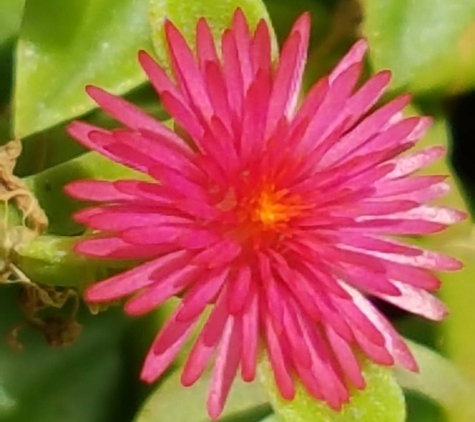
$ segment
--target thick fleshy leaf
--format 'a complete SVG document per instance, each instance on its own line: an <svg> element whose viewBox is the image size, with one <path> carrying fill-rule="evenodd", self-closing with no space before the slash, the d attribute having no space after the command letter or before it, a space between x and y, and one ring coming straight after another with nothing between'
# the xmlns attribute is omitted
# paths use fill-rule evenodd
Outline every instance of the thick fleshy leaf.
<svg viewBox="0 0 475 422"><path fill-rule="evenodd" d="M161 65L167 68L169 67L169 58L165 38L164 23L166 19L171 20L183 34L186 39L192 46L195 45L195 29L198 19L204 17L207 21L213 33L215 40L219 38L225 28L229 27L233 15L237 7L242 9L248 20L250 27L254 29L259 19L264 19L268 22L270 29L272 26L267 11L261 0L222 0L218 2L211 0L178 1L174 0L154 0L151 5L150 18L150 22L153 33L153 42L157 58ZM271 36L273 43L273 55L276 56L277 52L277 44L275 36L272 31Z"/></svg>
<svg viewBox="0 0 475 422"><path fill-rule="evenodd" d="M108 268L115 267L114 262L108 261L95 262L87 259L83 256L79 255L72 250L78 239L74 237L64 237L45 235L41 235L30 241L23 244L19 244L15 249L12 259L12 263L22 270L25 276L36 283L54 286L67 286L75 287L81 290L85 286L91 284L99 278L105 276L105 271L106 265Z"/></svg>
<svg viewBox="0 0 475 422"><path fill-rule="evenodd" d="M81 225L73 221L71 216L74 211L85 205L66 195L63 188L66 184L75 180L84 179L115 180L123 178L137 179L144 178L144 175L114 162L94 152L89 152L74 159L24 179L26 184L38 200L49 220L48 232L63 235L79 234L82 230Z"/></svg>
<svg viewBox="0 0 475 422"><path fill-rule="evenodd" d="M279 422L279 421L278 417L274 414L270 414L272 415L269 415L260 421L261 422Z"/></svg>
<svg viewBox="0 0 475 422"><path fill-rule="evenodd" d="M441 297L451 311L449 315L440 327L441 348L451 361L466 377L472 381L472 388L475 388L475 369L473 358L475 354L475 343L473 333L473 324L475 320L475 309L474 305L475 291L474 279L475 275L475 231L473 225L471 236L459 236L442 245L444 252L452 254L460 258L465 264L465 268L457 273L440 275L443 281L441 292ZM455 403L447 409L452 421L463 422L472 422L475 418L474 414L464 417L464 408L472 401L475 393L471 393L466 402ZM429 238L424 240L426 244L431 245ZM461 401L465 399L460 396Z"/></svg>
<svg viewBox="0 0 475 422"><path fill-rule="evenodd" d="M444 93L460 91L475 86L475 2L471 0L448 1L444 0L363 0L363 4L365 20L363 33L370 41L370 60L376 69L390 69L393 74L392 87L397 89L408 88L412 91L418 93L437 91Z"/></svg>
<svg viewBox="0 0 475 422"><path fill-rule="evenodd" d="M311 421L326 422L405 422L406 411L403 393L393 377L392 369L380 366L368 361L364 361L362 366L367 385L364 390L353 392L350 403L343 407L341 411L334 411L324 402L316 400L300 385L293 401L287 401L282 398L275 384L273 372L267 359L263 358L259 366L259 376L270 397L270 401L276 414L285 422L307 422Z"/></svg>
<svg viewBox="0 0 475 422"><path fill-rule="evenodd" d="M150 31L147 21L150 0L73 0L66 2L59 0L35 0L26 3L17 51L16 70L14 132L16 137L24 137L86 112L96 106L83 91L86 84L95 84L118 94L123 94L146 80L145 76L138 64L136 52L140 49L151 49Z"/></svg>
<svg viewBox="0 0 475 422"><path fill-rule="evenodd" d="M440 404L445 408L448 413L452 415L452 420L459 422L467 422L475 420L475 406L473 399L475 396L475 384L468 380L457 366L452 362L433 351L423 346L413 342L407 341L411 349L419 364L420 371L418 374L408 372L402 369L396 370L396 378L402 387L426 396Z"/></svg>
<svg viewBox="0 0 475 422"><path fill-rule="evenodd" d="M23 7L26 0L0 0L0 46L6 40L16 35L19 29L21 20Z"/></svg>
<svg viewBox="0 0 475 422"><path fill-rule="evenodd" d="M209 422L205 406L210 380L210 374L205 375L190 388L184 388L180 381L181 374L179 370L174 373L152 393L136 417L135 422ZM227 422L257 422L272 411L267 403L267 397L260 384L256 382L251 384L236 379L233 384L232 390L223 413L220 419Z"/></svg>

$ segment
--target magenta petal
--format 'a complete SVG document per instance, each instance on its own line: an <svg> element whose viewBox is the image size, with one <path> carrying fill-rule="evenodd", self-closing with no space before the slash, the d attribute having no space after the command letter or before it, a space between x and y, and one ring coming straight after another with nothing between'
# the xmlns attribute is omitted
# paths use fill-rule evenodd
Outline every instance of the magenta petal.
<svg viewBox="0 0 475 422"><path fill-rule="evenodd" d="M400 289L401 295L396 297L384 295L377 295L392 304L408 311L425 317L425 318L438 321L443 319L448 313L446 306L437 298L424 290L405 284L395 281L395 285Z"/></svg>
<svg viewBox="0 0 475 422"><path fill-rule="evenodd" d="M154 282L147 284L149 287L140 292L138 295L128 300L123 309L130 315L142 315L156 308L173 296L179 293L195 281L196 277L201 273L195 268L191 267L177 268L173 264L173 271L170 267L161 278L155 279L159 275L160 268L151 276L154 277ZM179 310L175 319L179 320Z"/></svg>
<svg viewBox="0 0 475 422"><path fill-rule="evenodd" d="M113 182L94 180L81 180L72 182L65 186L66 193L79 199L101 202L137 202L137 199L134 195L125 193L120 191Z"/></svg>
<svg viewBox="0 0 475 422"><path fill-rule="evenodd" d="M202 277L207 277L200 283L194 284L186 293L183 298L181 308L176 317L178 321L182 320L184 321L195 317L203 312L206 306L212 302L223 286L229 274L229 270L227 269L221 269L201 274Z"/></svg>
<svg viewBox="0 0 475 422"><path fill-rule="evenodd" d="M157 120L146 114L139 109L123 99L94 86L88 86L86 89L88 94L101 108L126 126L127 126L133 129L145 129L160 132L165 129Z"/></svg>
<svg viewBox="0 0 475 422"><path fill-rule="evenodd" d="M235 41L237 52L239 58L240 70L243 80L243 92L247 91L253 78L253 72L250 53L251 40L250 36L249 27L245 16L242 10L239 7L234 13L232 25L232 32Z"/></svg>
<svg viewBox="0 0 475 422"><path fill-rule="evenodd" d="M366 40L363 39L356 42L347 53L331 73L330 76L330 82L332 82L351 66L357 63L361 63L363 59L365 53L368 47Z"/></svg>
<svg viewBox="0 0 475 422"><path fill-rule="evenodd" d="M389 84L391 77L391 73L388 71L381 71L368 80L350 99L345 107L345 112L349 114L351 118L348 122L348 127L352 126L356 121L368 111L380 98Z"/></svg>
<svg viewBox="0 0 475 422"><path fill-rule="evenodd" d="M392 326L371 303L358 292L356 290L348 288L349 292L353 296L355 303L371 320L375 324L386 339L386 346L396 361L410 371L417 371L418 367L410 350Z"/></svg>
<svg viewBox="0 0 475 422"><path fill-rule="evenodd" d="M341 409L342 404L348 401L349 397L348 389L345 387L344 382L340 374L336 371L334 359L330 355L331 352L327 346L320 331L313 326L310 322L300 315L299 320L303 331L303 342L306 343L311 356L312 367L308 370L312 373L307 375L307 381L306 386L311 387L312 382L322 385L321 392L323 398L333 409L337 410Z"/></svg>
<svg viewBox="0 0 475 422"><path fill-rule="evenodd" d="M356 357L349 344L340 337L331 328L327 327L326 332L329 342L341 367L345 374L356 388L363 389L365 386L365 381L362 374L362 370L357 358Z"/></svg>
<svg viewBox="0 0 475 422"><path fill-rule="evenodd" d="M251 47L251 57L254 73L256 73L260 70L269 73L271 69L271 41L270 36L269 29L265 20L261 19L258 23L255 32Z"/></svg>
<svg viewBox="0 0 475 422"><path fill-rule="evenodd" d="M170 21L166 21L165 26L165 32L169 45L170 55L174 73L179 83L181 88L188 98L191 103L193 104L203 117L209 118L212 114L212 108L208 98L204 84L203 78L193 54L185 39L175 26Z"/></svg>
<svg viewBox="0 0 475 422"><path fill-rule="evenodd" d="M301 85L309 39L310 25L310 14L303 14L296 22L291 30L291 34L282 48L281 59L275 75L272 94L269 102L267 128L267 133L270 134L274 130L277 120L282 116L292 117L294 111Z"/></svg>
<svg viewBox="0 0 475 422"><path fill-rule="evenodd" d="M231 317L228 318L217 354L207 401L208 412L212 419L217 419L222 412L224 405L237 372L241 355L241 346L240 326L239 322Z"/></svg>
<svg viewBox="0 0 475 422"><path fill-rule="evenodd" d="M135 207L119 205L120 206L98 207L86 210L89 211L95 210L94 214L86 214L82 211L75 214L75 220L86 224L91 228L99 230L110 231L120 231L132 227L142 227L152 225L162 226L175 225L185 225L191 223L188 218L171 215L157 214L153 208L142 207Z"/></svg>
<svg viewBox="0 0 475 422"><path fill-rule="evenodd" d="M266 320L265 330L267 349L273 370L276 383L283 397L287 400L292 400L295 396L295 386L290 371L289 364L283 353L282 347L284 346L278 336L270 320Z"/></svg>
<svg viewBox="0 0 475 422"><path fill-rule="evenodd" d="M152 383L160 377L171 364L186 341L191 333L198 319L182 322L177 322L173 315L159 333L156 338L145 360L141 374L141 379L148 383Z"/></svg>
<svg viewBox="0 0 475 422"><path fill-rule="evenodd" d="M101 302L115 300L154 282L154 281L151 277L154 271L162 265L162 259L158 258L131 270L125 272L94 285L88 288L85 293L85 297L87 301L96 302Z"/></svg>
<svg viewBox="0 0 475 422"><path fill-rule="evenodd" d="M242 379L247 382L255 380L257 361L258 355L259 337L259 307L256 289L254 288L248 298L247 306L243 309L242 316L242 350L241 373Z"/></svg>
<svg viewBox="0 0 475 422"><path fill-rule="evenodd" d="M391 178L400 178L411 174L425 167L443 156L445 152L445 148L440 146L433 146L409 155L395 159L396 165L393 171L387 176Z"/></svg>
<svg viewBox="0 0 475 422"><path fill-rule="evenodd" d="M161 245L157 247L144 246L140 245L132 245L116 237L103 237L101 238L93 238L81 241L74 248L75 252L88 256L99 258L126 259L144 259L153 258L171 250L169 248L165 248Z"/></svg>
<svg viewBox="0 0 475 422"><path fill-rule="evenodd" d="M207 364L213 353L217 348L227 321L227 311L226 306L227 296L226 292L222 292L219 297L210 315L196 341L190 353L182 373L181 381L184 386L189 386L195 383L201 376L205 369Z"/></svg>

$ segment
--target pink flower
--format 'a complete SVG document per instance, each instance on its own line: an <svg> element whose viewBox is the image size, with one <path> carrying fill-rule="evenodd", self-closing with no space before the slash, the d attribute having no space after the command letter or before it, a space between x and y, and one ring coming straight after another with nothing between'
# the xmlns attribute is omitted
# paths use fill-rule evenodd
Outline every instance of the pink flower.
<svg viewBox="0 0 475 422"><path fill-rule="evenodd" d="M268 352L278 388L285 399L292 400L298 378L312 395L337 410L349 400L349 386L362 389L365 385L357 355L358 350L380 365L400 364L413 371L418 368L409 350L385 317L366 298L373 296L430 319L439 320L447 314L444 305L427 291L438 289L439 281L431 270L453 271L462 265L453 258L403 243L392 236L430 234L464 218L457 210L426 204L448 192L444 176L421 176L414 173L444 155L443 147L433 147L407 154L431 124L428 117L403 118L402 111L411 99L405 94L378 108L373 108L390 81L390 72L379 72L356 90L367 45L363 40L356 43L329 76L318 82L299 105L299 97L309 35L309 14L304 14L295 24L275 65L271 61L269 28L263 20L252 34L240 9L222 37L222 51L217 52L207 22L201 18L196 27L196 55L173 24L167 21L165 29L173 70L173 79L145 52L140 52L139 61L179 129L175 132L122 99L91 86L86 90L99 106L125 126L111 131L78 122L71 124L68 132L85 146L149 176L149 180L78 181L66 186L70 196L100 203L77 213L74 217L100 235L80 242L75 249L83 255L116 259L141 259L145 263L90 287L85 296L89 302L107 302L135 294L125 303L125 311L132 316L152 311L174 295L182 298L179 306L157 336L146 359L141 376L147 382L155 382L171 364L203 315L208 315L183 368L182 383L188 387L201 376L209 361L215 356L208 405L210 417L219 417L237 371L245 381L254 380L259 347Z"/></svg>

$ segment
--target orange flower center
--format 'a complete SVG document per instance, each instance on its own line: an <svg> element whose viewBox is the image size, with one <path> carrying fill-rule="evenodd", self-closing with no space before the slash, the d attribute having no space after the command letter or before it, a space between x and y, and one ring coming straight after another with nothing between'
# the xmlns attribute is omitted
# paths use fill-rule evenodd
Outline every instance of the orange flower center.
<svg viewBox="0 0 475 422"><path fill-rule="evenodd" d="M238 214L242 222L250 226L248 230L255 235L264 232L282 232L287 228L290 220L300 214L304 208L308 208L303 205L300 197L296 195L290 195L286 189L276 189L274 185L270 184L266 184L254 192L249 196L243 199L240 203Z"/></svg>
<svg viewBox="0 0 475 422"><path fill-rule="evenodd" d="M275 191L272 186L268 186L255 197L251 199L250 204L251 209L250 211L251 221L261 224L264 229L274 229L286 224L290 219L298 214L300 210L299 209L298 198L290 198L285 190Z"/></svg>
<svg viewBox="0 0 475 422"><path fill-rule="evenodd" d="M228 193L219 206L223 211L234 211L239 221L239 225L227 233L241 242L251 241L255 246L270 242L292 234L288 227L293 219L312 207L304 203L299 195L291 195L287 189L278 189L273 184L265 183L251 191L241 198L236 197L232 191Z"/></svg>

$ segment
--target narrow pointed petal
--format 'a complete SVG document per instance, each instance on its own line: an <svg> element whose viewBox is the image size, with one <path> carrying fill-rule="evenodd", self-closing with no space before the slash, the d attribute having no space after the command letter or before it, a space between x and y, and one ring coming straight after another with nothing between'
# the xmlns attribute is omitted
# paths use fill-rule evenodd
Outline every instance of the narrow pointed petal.
<svg viewBox="0 0 475 422"><path fill-rule="evenodd" d="M181 381L184 386L189 386L193 384L200 378L213 354L217 348L223 333L226 323L228 315L226 305L228 296L225 290L220 295L218 300L193 346L183 370Z"/></svg>
<svg viewBox="0 0 475 422"><path fill-rule="evenodd" d="M231 317L227 321L223 334L219 348L211 381L207 403L208 411L212 419L217 419L222 412L224 405L237 372L241 356L241 351L239 346L241 342L239 322Z"/></svg>
<svg viewBox="0 0 475 422"><path fill-rule="evenodd" d="M196 324L197 319L184 322L177 322L173 315L159 333L154 342L147 356L140 376L142 380L148 383L152 383L158 379L169 367L188 338Z"/></svg>
<svg viewBox="0 0 475 422"><path fill-rule="evenodd" d="M277 120L283 115L291 118L293 115L301 85L308 46L310 29L310 18L309 14L303 14L295 23L290 35L283 47L279 64L274 81L273 88L269 104L267 123L267 133L270 134L274 130Z"/></svg>

